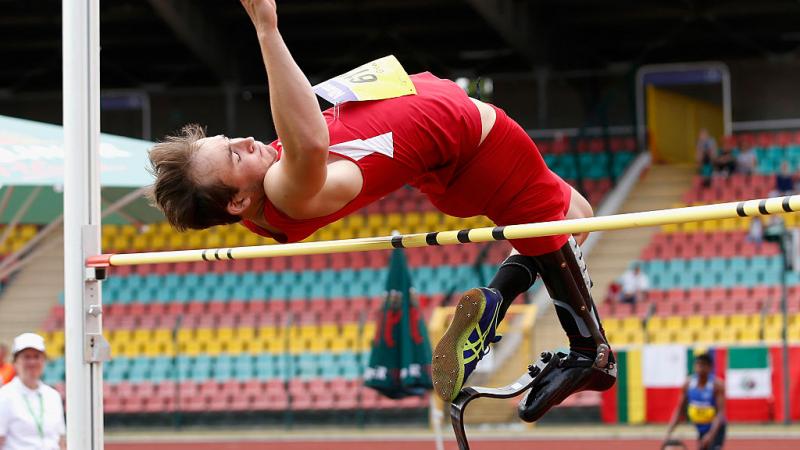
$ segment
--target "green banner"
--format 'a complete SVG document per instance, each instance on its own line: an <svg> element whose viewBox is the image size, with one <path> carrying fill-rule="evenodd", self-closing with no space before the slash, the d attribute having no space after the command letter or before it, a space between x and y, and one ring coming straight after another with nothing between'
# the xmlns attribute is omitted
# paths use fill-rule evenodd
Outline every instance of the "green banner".
<svg viewBox="0 0 800 450"><path fill-rule="evenodd" d="M396 399L423 394L432 389L430 373L431 348L424 317L419 307L416 294L412 287L412 282L405 255L402 249L395 249L392 254L386 287L387 293L377 325L368 367L364 377L366 386L375 389L387 397Z"/></svg>

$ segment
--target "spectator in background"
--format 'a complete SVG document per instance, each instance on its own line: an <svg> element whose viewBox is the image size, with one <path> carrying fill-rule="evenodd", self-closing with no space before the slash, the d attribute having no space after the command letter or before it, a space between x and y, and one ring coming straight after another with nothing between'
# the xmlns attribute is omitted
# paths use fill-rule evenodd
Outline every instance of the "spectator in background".
<svg viewBox="0 0 800 450"><path fill-rule="evenodd" d="M775 190L769 196L777 196L792 195L795 191L795 176L791 173L788 161L781 161L780 170L775 179Z"/></svg>
<svg viewBox="0 0 800 450"><path fill-rule="evenodd" d="M757 246L757 249L762 244L764 235L764 229L763 216L757 216L752 218L750 224L746 239Z"/></svg>
<svg viewBox="0 0 800 450"><path fill-rule="evenodd" d="M5 343L0 343L0 386L4 385L8 383L14 378L15 374L14 368L12 364L7 361L8 355L8 347Z"/></svg>
<svg viewBox="0 0 800 450"><path fill-rule="evenodd" d="M751 175L755 172L757 165L757 157L755 152L752 146L747 146L740 152L736 159L736 172L742 174L747 175Z"/></svg>
<svg viewBox="0 0 800 450"><path fill-rule="evenodd" d="M714 163L717 174L724 177L727 177L734 173L736 169L737 163L736 159L733 153L733 149L728 147L723 147L719 151Z"/></svg>
<svg viewBox="0 0 800 450"><path fill-rule="evenodd" d="M643 295L649 288L649 279L647 275L641 271L639 264L634 264L631 268L622 275L619 281L622 287L620 299L620 302L634 304L642 299Z"/></svg>
<svg viewBox="0 0 800 450"><path fill-rule="evenodd" d="M62 450L66 449L64 412L61 396L56 390L41 381L46 359L44 339L39 335L32 333L23 333L15 338L13 346L13 359L17 376L9 383L0 388L0 450Z"/></svg>
<svg viewBox="0 0 800 450"><path fill-rule="evenodd" d="M717 144L714 138L709 133L706 128L700 130L696 147L697 155L697 161L699 165L700 174L702 178L704 187L710 186L711 182L711 178L716 163L717 155Z"/></svg>

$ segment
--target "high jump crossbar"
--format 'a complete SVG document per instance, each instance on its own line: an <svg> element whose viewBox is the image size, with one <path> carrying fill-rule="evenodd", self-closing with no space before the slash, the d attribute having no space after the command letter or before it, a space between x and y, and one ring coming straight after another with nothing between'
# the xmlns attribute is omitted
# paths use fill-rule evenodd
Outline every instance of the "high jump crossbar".
<svg viewBox="0 0 800 450"><path fill-rule="evenodd" d="M547 222L401 235L285 244L190 250L115 254L103 254L87 258L86 267L97 268L165 263L212 261L352 252L485 242L600 231L625 229L744 217L752 217L800 211L800 195L779 197L696 206Z"/></svg>

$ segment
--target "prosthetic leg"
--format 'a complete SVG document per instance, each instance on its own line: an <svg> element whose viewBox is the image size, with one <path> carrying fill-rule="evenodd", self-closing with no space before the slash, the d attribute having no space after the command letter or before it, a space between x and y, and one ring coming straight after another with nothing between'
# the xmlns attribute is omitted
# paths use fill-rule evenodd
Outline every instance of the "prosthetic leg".
<svg viewBox="0 0 800 450"><path fill-rule="evenodd" d="M521 419L530 422L537 420L547 411L573 393L585 390L606 390L616 382L616 368L612 353L602 331L594 303L590 294L591 282L580 249L571 237L569 242L557 251L534 257L524 257L517 255L515 260L504 263L522 266L529 274L540 274L553 301L561 323L570 340L570 354L542 352L541 359L514 383L501 388L469 387L463 388L451 404L451 421L461 450L469 448L463 425L464 410L469 402L478 397L499 398L510 398L529 390L519 405L518 413ZM516 295L508 280L498 280L497 289L509 288L511 298Z"/></svg>
<svg viewBox="0 0 800 450"><path fill-rule="evenodd" d="M536 421L547 411L573 393L585 390L606 390L616 382L616 369L609 345L601 330L599 317L589 291L591 282L579 248L571 237L569 242L557 251L534 257L540 274L553 301L559 318L570 339L571 350L569 354L558 353L554 356L558 361L557 370L551 371L547 376L539 377L519 405L518 413L521 419L530 422Z"/></svg>
<svg viewBox="0 0 800 450"><path fill-rule="evenodd" d="M556 369L559 361L552 353L543 352L539 362L528 367L528 371L511 384L499 388L477 387L479 386L466 387L458 394L451 404L450 409L451 421L460 450L470 450L463 422L465 409L468 404L473 400L481 397L503 399L515 397L537 383L539 379L544 377Z"/></svg>

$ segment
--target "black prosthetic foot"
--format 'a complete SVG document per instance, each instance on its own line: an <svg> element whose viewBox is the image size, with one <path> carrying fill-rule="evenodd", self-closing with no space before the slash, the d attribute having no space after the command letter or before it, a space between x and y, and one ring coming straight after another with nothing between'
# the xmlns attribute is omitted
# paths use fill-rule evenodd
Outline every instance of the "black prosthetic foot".
<svg viewBox="0 0 800 450"><path fill-rule="evenodd" d="M533 422L539 420L549 409L559 404L571 394L585 390L602 391L609 389L616 381L617 370L615 363L607 363L607 356L593 359L572 351L569 355L559 352L552 358L558 362L556 368L537 378L536 382L532 384L530 390L519 404L518 414L521 419L527 422Z"/></svg>

